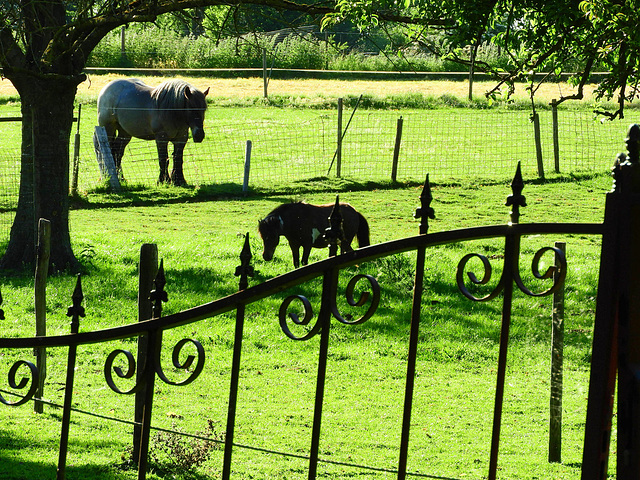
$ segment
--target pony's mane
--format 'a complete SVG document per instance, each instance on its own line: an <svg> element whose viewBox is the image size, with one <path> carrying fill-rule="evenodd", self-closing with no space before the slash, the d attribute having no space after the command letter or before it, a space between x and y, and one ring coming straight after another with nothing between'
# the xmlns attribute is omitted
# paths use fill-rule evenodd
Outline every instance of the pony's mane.
<svg viewBox="0 0 640 480"><path fill-rule="evenodd" d="M204 94L199 90L182 80L174 79L163 82L152 90L151 96L157 108L161 113L161 115L173 118L176 116L176 111L189 109L194 110L206 110L207 106L206 100ZM190 93L189 97L186 96L187 89Z"/></svg>
<svg viewBox="0 0 640 480"><path fill-rule="evenodd" d="M281 225L281 219L277 213L274 214L275 210L258 223L258 232L262 238L269 233L276 234L280 231Z"/></svg>

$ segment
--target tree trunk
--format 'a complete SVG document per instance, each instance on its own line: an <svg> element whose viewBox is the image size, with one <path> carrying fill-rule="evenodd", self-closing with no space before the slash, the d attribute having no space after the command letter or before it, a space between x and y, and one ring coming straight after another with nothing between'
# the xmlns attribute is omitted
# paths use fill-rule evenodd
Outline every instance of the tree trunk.
<svg viewBox="0 0 640 480"><path fill-rule="evenodd" d="M36 254L37 224L40 217L51 221L51 245L50 260L52 268L58 270L68 269L75 270L80 266L72 251L69 232L69 146L73 117L73 106L79 78L53 75L44 78L20 74L8 76L20 94L22 106L22 118L21 177L18 203L15 220L12 226L7 251L0 261L0 268L13 269L35 264Z"/></svg>

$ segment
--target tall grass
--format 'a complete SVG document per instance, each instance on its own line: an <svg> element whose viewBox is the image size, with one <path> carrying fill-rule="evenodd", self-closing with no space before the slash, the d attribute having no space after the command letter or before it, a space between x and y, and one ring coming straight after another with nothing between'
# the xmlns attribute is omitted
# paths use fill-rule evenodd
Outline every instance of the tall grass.
<svg viewBox="0 0 640 480"><path fill-rule="evenodd" d="M120 31L113 31L94 49L86 65L90 67L173 68L261 68L263 59L262 50L267 49L269 64L276 68L295 69L316 69L362 71L467 71L466 67L448 60L444 60L418 50L394 51L388 45L381 49L373 49L368 42L356 42L351 47L337 41L335 36L314 34L292 35L278 42L275 36L260 34L248 34L244 36L217 40L202 36L197 37L183 36L173 31L154 27L146 29L130 29L125 31L125 52L122 51ZM488 63L502 66L509 60L498 54L496 49L487 44L479 52L478 59Z"/></svg>

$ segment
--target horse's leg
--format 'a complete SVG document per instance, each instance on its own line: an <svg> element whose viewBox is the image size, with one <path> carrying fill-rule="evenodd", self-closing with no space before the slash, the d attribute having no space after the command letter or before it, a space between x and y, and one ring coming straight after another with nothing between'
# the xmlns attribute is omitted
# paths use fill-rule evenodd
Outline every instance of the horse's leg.
<svg viewBox="0 0 640 480"><path fill-rule="evenodd" d="M115 138L113 143L112 154L117 174L122 179L123 177L121 164L125 149L131 139L131 136L122 135L121 133Z"/></svg>
<svg viewBox="0 0 640 480"><path fill-rule="evenodd" d="M170 179L168 171L168 143L166 140L162 140L156 139L157 150L158 154L159 168L159 174L158 183L166 183L170 182Z"/></svg>
<svg viewBox="0 0 640 480"><path fill-rule="evenodd" d="M182 186L187 184L183 172L183 154L185 147L186 143L179 141L173 143L173 165L170 182L177 186Z"/></svg>
<svg viewBox="0 0 640 480"><path fill-rule="evenodd" d="M292 253L293 259L294 268L298 268L300 264L299 245L295 245L291 244L290 245ZM304 263L304 252L303 254L303 265Z"/></svg>
<svg viewBox="0 0 640 480"><path fill-rule="evenodd" d="M311 244L307 245L303 245L302 265L307 265L311 250Z"/></svg>

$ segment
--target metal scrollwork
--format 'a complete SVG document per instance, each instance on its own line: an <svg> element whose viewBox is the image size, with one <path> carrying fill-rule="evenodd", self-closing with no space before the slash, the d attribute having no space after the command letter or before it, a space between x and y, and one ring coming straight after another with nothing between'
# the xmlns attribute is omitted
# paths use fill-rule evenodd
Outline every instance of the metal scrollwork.
<svg viewBox="0 0 640 480"><path fill-rule="evenodd" d="M379 304L380 298L380 287L376 279L370 275L362 274L358 274L351 279L348 284L345 293L348 304L353 307L360 307L364 305L371 299L371 302L366 312L359 318L354 320L349 315L347 319L341 315L334 302L332 309L332 313L336 319L345 324L350 324L354 325L363 323L373 316ZM360 292L360 296L356 301L354 298L354 291L357 284L363 279L368 281L371 291Z"/></svg>
<svg viewBox="0 0 640 480"><path fill-rule="evenodd" d="M318 333L320 329L320 323L318 322L304 335L298 336L291 331L288 325L287 319L290 319L294 324L302 326L308 326L313 316L313 309L308 299L301 295L291 295L284 300L279 309L279 320L281 329L290 339L303 341L310 339ZM290 305L294 300L301 301L304 311L302 318L297 314L288 311Z"/></svg>
<svg viewBox="0 0 640 480"><path fill-rule="evenodd" d="M486 256L474 253L471 253L464 256L460 261L457 268L456 277L457 284L459 289L464 296L474 301L487 301L496 297L502 290L502 282L501 280L493 291L484 297L477 297L470 292L466 287L464 277L465 268L468 262L473 258L477 258L481 260L484 268L484 273L481 279L478 279L476 275L472 272L467 272L468 277L474 285L485 285L490 281L492 273L492 268L490 262Z"/></svg>
<svg viewBox="0 0 640 480"><path fill-rule="evenodd" d="M184 362L180 362L180 354L184 346L189 343L195 346L197 353L197 362L195 367L189 376L185 380L178 382L174 382L167 378L163 371L159 361L157 364L157 374L164 382L170 385L179 386L187 385L196 379L203 370L205 359L205 352L203 346L197 340L185 338L180 341L174 346L172 354L172 363L175 368L178 369L187 371L192 366L196 356L192 355L188 355Z"/></svg>
<svg viewBox="0 0 640 480"><path fill-rule="evenodd" d="M140 390L142 384L141 382L137 383L134 387L129 390L121 390L115 383L112 376L112 370L120 378L129 379L134 376L136 369L136 362L131 352L120 349L116 349L107 358L104 368L104 374L108 385L114 392L127 395L135 393ZM120 354L124 355L127 360L127 368L125 372L119 367L113 365L115 358Z"/></svg>
<svg viewBox="0 0 640 480"><path fill-rule="evenodd" d="M540 297L548 295L556 291L564 281L566 274L566 259L563 251L555 247L544 247L537 251L533 258L531 267L533 276L538 280L554 279L553 285L547 289L541 292L533 292L523 284L518 272L516 272L515 281L521 291L528 295L536 297ZM546 252L554 252L558 261L558 266L554 265L549 266L542 275L539 270L540 261Z"/></svg>
<svg viewBox="0 0 640 480"><path fill-rule="evenodd" d="M37 390L39 373L38 368L33 363L24 360L20 360L13 365L9 371L8 376L8 382L11 388L17 390L23 390L30 381L31 383L29 389L25 395L16 402L7 401L0 393L0 402L9 406L18 406L23 404L30 400ZM21 378L19 382L16 381L16 375L21 366L25 366L30 370L31 378L25 376Z"/></svg>

